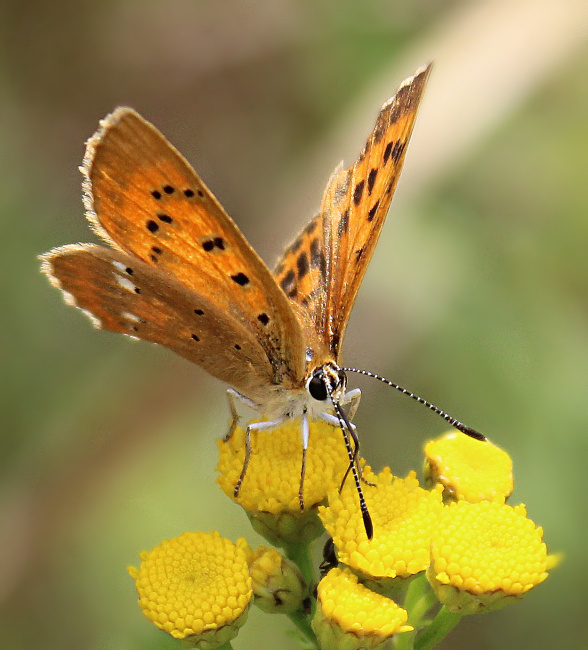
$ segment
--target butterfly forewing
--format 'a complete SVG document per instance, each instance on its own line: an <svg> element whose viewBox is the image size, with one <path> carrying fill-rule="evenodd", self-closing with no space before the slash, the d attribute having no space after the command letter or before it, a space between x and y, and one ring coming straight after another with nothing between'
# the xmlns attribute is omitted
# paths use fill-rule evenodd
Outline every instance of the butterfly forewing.
<svg viewBox="0 0 588 650"><path fill-rule="evenodd" d="M315 309L319 308L320 302L325 296L323 288L326 269L326 259L324 251L322 215L317 214L307 225L293 243L286 248L274 271L276 280L286 295L294 302L310 310L310 304Z"/></svg>
<svg viewBox="0 0 588 650"><path fill-rule="evenodd" d="M372 255L389 208L404 160L406 149L413 127L418 107L430 69L429 65L405 81L394 96L382 107L373 130L356 162L348 169L336 169L330 179L324 194L319 215L309 225L317 235L309 237L304 232L286 251L276 270L276 277L291 300L296 301L306 308L309 317L333 356L337 360L346 327L360 284ZM299 260L303 254L320 261L320 272L300 275Z"/></svg>
<svg viewBox="0 0 588 650"><path fill-rule="evenodd" d="M229 319L217 304L201 294L197 294L169 275L125 253L111 250L101 246L88 244L65 246L54 250L44 256L43 269L57 286L65 292L66 300L84 310L92 317L96 326L115 332L120 332L165 346L200 366L214 376L230 384L255 401L262 401L267 395L267 387L273 383L273 368L253 332L234 319Z"/></svg>
<svg viewBox="0 0 588 650"><path fill-rule="evenodd" d="M147 264L164 272L215 305L225 318L238 322L258 340L273 368L273 383L299 386L304 374L304 344L301 329L292 308L265 265L191 167L157 130L131 109L121 108L102 121L101 128L89 142L84 163L86 206L95 230L112 245L135 256Z"/></svg>

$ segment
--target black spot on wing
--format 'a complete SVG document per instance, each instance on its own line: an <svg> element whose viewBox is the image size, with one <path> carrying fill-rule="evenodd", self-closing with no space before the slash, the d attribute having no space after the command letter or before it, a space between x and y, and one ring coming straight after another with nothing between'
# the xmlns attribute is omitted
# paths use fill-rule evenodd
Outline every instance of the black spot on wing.
<svg viewBox="0 0 588 650"><path fill-rule="evenodd" d="M353 197L354 204L357 206L360 203L362 196L365 182L362 179L355 187Z"/></svg>
<svg viewBox="0 0 588 650"><path fill-rule="evenodd" d="M269 322L269 316L265 313L260 313L257 318L263 325L267 325Z"/></svg>
<svg viewBox="0 0 588 650"><path fill-rule="evenodd" d="M369 173L368 178L368 194L371 195L374 185L378 172L378 168L372 168Z"/></svg>
<svg viewBox="0 0 588 650"><path fill-rule="evenodd" d="M304 251L299 254L296 262L298 275L299 280L303 278L307 273L309 269L309 264L307 255L305 251Z"/></svg>
<svg viewBox="0 0 588 650"><path fill-rule="evenodd" d="M338 236L340 237L347 232L348 228L349 216L349 212L347 208L341 215L338 225Z"/></svg>
<svg viewBox="0 0 588 650"><path fill-rule="evenodd" d="M149 220L146 224L147 229L151 232L154 233L158 231L159 230L159 226L155 221L151 220Z"/></svg>
<svg viewBox="0 0 588 650"><path fill-rule="evenodd" d="M377 119L377 121L374 129L373 138L375 143L378 144L381 140L386 130L387 126L387 122L385 118L381 112Z"/></svg>
<svg viewBox="0 0 588 650"><path fill-rule="evenodd" d="M314 239L311 243L310 248L310 263L312 268L319 269L323 275L326 269L326 260L323 252L320 248L318 239Z"/></svg>
<svg viewBox="0 0 588 650"><path fill-rule="evenodd" d="M167 185L163 187L164 192L169 195L173 194L175 192L175 188L174 187L170 185Z"/></svg>
<svg viewBox="0 0 588 650"><path fill-rule="evenodd" d="M215 248L219 250L225 250L225 240L221 237L212 237L214 238L205 239L201 244L203 248L206 252L212 252Z"/></svg>
<svg viewBox="0 0 588 650"><path fill-rule="evenodd" d="M157 263L158 262L158 258L157 256L162 254L162 249L156 246L152 246L151 249L150 258L153 263Z"/></svg>
<svg viewBox="0 0 588 650"><path fill-rule="evenodd" d="M372 221L378 209L380 202L381 201L377 200L368 213L368 221Z"/></svg>
<svg viewBox="0 0 588 650"><path fill-rule="evenodd" d="M288 250L289 253L295 253L300 249L303 240L302 237L298 237L291 245Z"/></svg>
<svg viewBox="0 0 588 650"><path fill-rule="evenodd" d="M294 271L291 268L281 281L280 285L283 291L287 294L294 288L296 288L296 279Z"/></svg>
<svg viewBox="0 0 588 650"><path fill-rule="evenodd" d="M231 278L233 281L241 286L245 286L249 283L249 279L244 273L240 272L239 273L231 275Z"/></svg>
<svg viewBox="0 0 588 650"><path fill-rule="evenodd" d="M383 161L385 165L389 160L394 143L395 142L392 141L388 142L385 148L383 156Z"/></svg>
<svg viewBox="0 0 588 650"><path fill-rule="evenodd" d="M172 217L166 214L158 214L157 216L159 220L165 223L171 224L173 221Z"/></svg>
<svg viewBox="0 0 588 650"><path fill-rule="evenodd" d="M189 188L184 190L184 195L188 198L192 198L194 195L194 191L191 189Z"/></svg>
<svg viewBox="0 0 588 650"><path fill-rule="evenodd" d="M157 200L161 199L162 195L161 194L158 190L153 190L151 193L153 197Z"/></svg>
<svg viewBox="0 0 588 650"><path fill-rule="evenodd" d="M395 163L398 163L406 147L406 142L397 141L394 146L392 150L391 156Z"/></svg>

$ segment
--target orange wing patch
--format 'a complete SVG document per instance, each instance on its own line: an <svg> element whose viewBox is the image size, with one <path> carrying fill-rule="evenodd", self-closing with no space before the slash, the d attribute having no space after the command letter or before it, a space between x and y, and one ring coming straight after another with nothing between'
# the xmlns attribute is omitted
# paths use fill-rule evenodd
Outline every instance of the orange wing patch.
<svg viewBox="0 0 588 650"><path fill-rule="evenodd" d="M394 97L384 104L378 116L375 127L357 161L345 172L341 172L327 189L321 207L326 232L326 247L329 251L327 275L329 286L327 304L320 329L326 333L328 344L334 356L338 358L347 323L360 285L376 245L396 187L415 120L418 107L430 69L429 65L404 82Z"/></svg>
<svg viewBox="0 0 588 650"><path fill-rule="evenodd" d="M288 301L275 283L271 273L212 194L187 162L156 129L131 109L121 108L102 121L100 130L89 141L83 167L86 208L94 230L115 248L125 251L176 278L189 289L196 289L229 317L254 331L275 369L275 381L299 385L304 379L304 344L302 332Z"/></svg>
<svg viewBox="0 0 588 650"><path fill-rule="evenodd" d="M320 298L320 289L323 285L326 268L326 260L323 242L324 236L321 215L317 214L308 224L296 239L286 248L281 259L274 270L274 277L286 295L294 302L306 307Z"/></svg>
<svg viewBox="0 0 588 650"><path fill-rule="evenodd" d="M267 399L268 386L274 382L274 370L262 346L250 329L227 317L214 301L189 290L169 274L154 269L145 263L124 253L96 245L65 245L43 256L43 270L50 278L53 284L63 290L66 302L80 308L89 316L97 327L129 335L162 345L200 366L214 376L230 384L255 401Z"/></svg>
<svg viewBox="0 0 588 650"><path fill-rule="evenodd" d="M393 97L385 103L379 114L374 128L356 162L347 169L337 168L330 179L322 199L320 212L287 250L275 271L276 277L285 293L305 310L318 335L331 352L334 359L338 359L344 333L360 285L376 245L396 187L422 95L431 67L429 64L404 82ZM306 272L304 255L317 261L314 272Z"/></svg>

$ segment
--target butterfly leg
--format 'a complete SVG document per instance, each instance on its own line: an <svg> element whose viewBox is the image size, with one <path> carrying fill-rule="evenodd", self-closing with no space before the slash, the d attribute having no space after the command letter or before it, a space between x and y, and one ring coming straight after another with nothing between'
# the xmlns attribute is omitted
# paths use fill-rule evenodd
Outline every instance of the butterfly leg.
<svg viewBox="0 0 588 650"><path fill-rule="evenodd" d="M251 435L253 431L260 431L273 428L283 423L288 418L282 417L271 421L253 422L248 425L245 434L245 456L242 470L234 489L234 498L238 497L241 486L245 477L250 460L251 452Z"/></svg>
<svg viewBox="0 0 588 650"><path fill-rule="evenodd" d="M351 435L351 442L347 433L347 426L342 428L340 419L334 415L326 412L320 414L320 419L335 427L342 429L350 459L353 458L343 478L342 486L355 463L361 477L361 468L358 463L359 455L359 443L356 433L356 426L348 420L349 427L349 432ZM361 394L360 391L358 396L353 395L351 399L355 402L350 407L351 417L355 414ZM359 389L355 389L347 393L345 397ZM350 447L353 440L354 446Z"/></svg>
<svg viewBox="0 0 588 650"><path fill-rule="evenodd" d="M361 397L361 390L357 388L349 391L344 395L340 402L341 405L347 405L346 414L349 422L345 423L350 425L349 432L349 439L346 435L346 444L352 456L350 454L350 464L345 474L342 484L343 485L349 473L355 464L360 479L366 484L370 486L374 486L374 484L364 478L362 468L359 462L359 440L356 433L356 426L350 421L354 416L358 408ZM341 426L339 418L331 414L326 413L321 415L321 418L337 427ZM344 436L347 434L344 429ZM353 447L350 446L352 441Z"/></svg>
<svg viewBox="0 0 588 650"><path fill-rule="evenodd" d="M350 420L353 418L359 406L361 395L361 390L358 388L348 391L341 400L341 404L346 405L348 404L347 413ZM370 486L375 486L373 483L364 478L361 466L359 463L359 441L354 439L356 443L354 458L355 457L356 466L359 472L361 480L366 484Z"/></svg>
<svg viewBox="0 0 588 650"><path fill-rule="evenodd" d="M361 391L358 387L349 391L345 394L341 400L341 405L349 405L346 411L349 419L352 420L356 413L359 406L360 401L361 397Z"/></svg>
<svg viewBox="0 0 588 650"><path fill-rule="evenodd" d="M319 418L332 426L337 428L341 428L340 420L335 415L325 412L320 414ZM353 430L357 429L354 424L350 422L349 423Z"/></svg>
<svg viewBox="0 0 588 650"><path fill-rule="evenodd" d="M241 418L237 410L235 403L235 398L239 399L244 404L252 409L259 410L260 406L234 389L230 387L227 391L227 398L231 415L231 419L228 432L223 439L225 443L231 438L238 425Z"/></svg>
<svg viewBox="0 0 588 650"><path fill-rule="evenodd" d="M305 411L302 416L302 459L301 474L299 488L299 499L300 509L304 511L304 501L303 492L306 467L307 452L309 441L309 434L310 430L308 416Z"/></svg>

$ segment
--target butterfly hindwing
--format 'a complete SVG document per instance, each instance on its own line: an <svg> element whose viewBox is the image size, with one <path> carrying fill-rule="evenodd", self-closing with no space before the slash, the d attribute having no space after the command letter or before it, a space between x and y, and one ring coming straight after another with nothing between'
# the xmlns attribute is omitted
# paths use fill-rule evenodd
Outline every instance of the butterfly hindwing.
<svg viewBox="0 0 588 650"><path fill-rule="evenodd" d="M273 381L273 369L264 350L252 332L238 321L231 319L208 297L190 290L173 277L123 252L111 250L99 245L84 244L60 247L43 256L43 269L54 284L63 290L67 302L80 308L91 318L97 327L126 334L164 346L198 365L214 376L230 384L255 401L263 399Z"/></svg>
<svg viewBox="0 0 588 650"><path fill-rule="evenodd" d="M305 309L317 332L336 360L339 356L340 349L346 326L360 285L380 234L401 170L419 104L430 69L429 65L405 81L394 96L383 105L374 128L356 162L349 169L337 168L331 177L324 193L319 214L307 225L317 234L310 237L303 232L287 250L276 268L276 277L288 296ZM314 274L300 274L299 260L303 254L320 262Z"/></svg>
<svg viewBox="0 0 588 650"><path fill-rule="evenodd" d="M301 329L292 308L266 266L191 167L159 131L131 109L121 107L101 122L101 129L89 140L83 167L86 209L94 228L113 247L127 252L149 265L169 275L215 304L219 311L249 330L258 339L274 369L274 383L298 385L304 378L304 344Z"/></svg>

